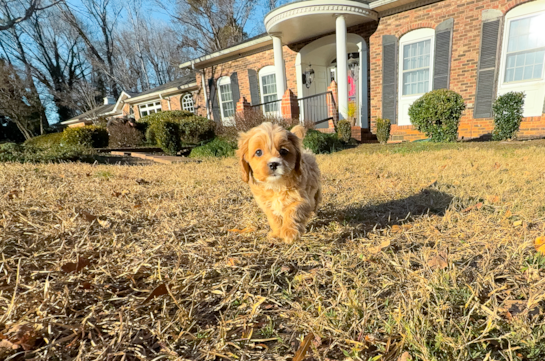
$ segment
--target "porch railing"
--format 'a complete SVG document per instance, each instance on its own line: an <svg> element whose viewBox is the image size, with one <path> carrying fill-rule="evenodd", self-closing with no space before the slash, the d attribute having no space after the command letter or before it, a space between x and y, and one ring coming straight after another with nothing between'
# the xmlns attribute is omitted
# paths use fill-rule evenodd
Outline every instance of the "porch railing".
<svg viewBox="0 0 545 361"><path fill-rule="evenodd" d="M263 103L254 105L251 106L252 110L256 111L260 111L266 116L277 118L281 118L282 116L281 109L281 105L282 99L278 99L280 100L276 100Z"/></svg>
<svg viewBox="0 0 545 361"><path fill-rule="evenodd" d="M309 96L297 99L298 101L300 112L300 120L306 122L312 122L316 124L320 124L335 119L336 105L335 100L331 91L326 92Z"/></svg>

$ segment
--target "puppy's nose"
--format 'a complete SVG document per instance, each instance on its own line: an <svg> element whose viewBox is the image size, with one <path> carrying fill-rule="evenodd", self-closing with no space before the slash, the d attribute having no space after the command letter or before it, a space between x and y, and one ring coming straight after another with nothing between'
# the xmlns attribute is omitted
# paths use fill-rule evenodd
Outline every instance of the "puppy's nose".
<svg viewBox="0 0 545 361"><path fill-rule="evenodd" d="M280 164L281 163L275 162L271 162L268 164L270 169L274 171L277 169Z"/></svg>

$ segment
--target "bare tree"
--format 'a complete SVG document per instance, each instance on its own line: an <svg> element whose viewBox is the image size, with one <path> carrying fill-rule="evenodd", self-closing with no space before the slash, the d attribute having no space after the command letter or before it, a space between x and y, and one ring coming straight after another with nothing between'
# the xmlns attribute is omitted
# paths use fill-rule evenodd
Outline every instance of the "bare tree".
<svg viewBox="0 0 545 361"><path fill-rule="evenodd" d="M11 64L7 64L2 60L0 60L0 112L4 118L11 122L15 123L20 132L24 135L25 139L29 139L35 135L40 123L41 105L38 94L32 91L29 85L29 79L19 77L15 69Z"/></svg>
<svg viewBox="0 0 545 361"><path fill-rule="evenodd" d="M246 36L244 30L245 26L258 2L258 0L173 0L176 7L176 12L170 16L183 28L183 43L198 52L203 53L220 50L233 45L243 40ZM160 0L156 3L169 13L173 12L168 7L173 5Z"/></svg>
<svg viewBox="0 0 545 361"><path fill-rule="evenodd" d="M16 26L17 24L29 19L36 13L49 8L64 0L53 1L47 3L41 0L0 0L0 31L8 30Z"/></svg>
<svg viewBox="0 0 545 361"><path fill-rule="evenodd" d="M100 92L92 83L82 79L75 82L70 89L66 90L63 95L63 103L71 109L80 114L96 109L100 105L99 100L102 94Z"/></svg>

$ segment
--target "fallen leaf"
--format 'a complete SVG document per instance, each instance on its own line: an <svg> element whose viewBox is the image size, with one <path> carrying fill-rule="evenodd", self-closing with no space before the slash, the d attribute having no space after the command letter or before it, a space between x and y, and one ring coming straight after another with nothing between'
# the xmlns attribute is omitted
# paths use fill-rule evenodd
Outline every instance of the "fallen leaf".
<svg viewBox="0 0 545 361"><path fill-rule="evenodd" d="M447 254L444 252L439 252L437 255L428 260L428 266L433 269L445 269L448 265L447 258Z"/></svg>
<svg viewBox="0 0 545 361"><path fill-rule="evenodd" d="M400 357L398 360L399 361L410 361L412 358L408 352L404 352Z"/></svg>
<svg viewBox="0 0 545 361"><path fill-rule="evenodd" d="M85 211L81 211L80 213L84 218L86 221L91 222L92 222L97 219L97 216L95 216L91 214L90 213Z"/></svg>
<svg viewBox="0 0 545 361"><path fill-rule="evenodd" d="M78 257L78 259L77 263L68 263L62 266L61 267L62 270L67 273L76 272L76 273L81 271L82 269L91 264L89 260L85 258L81 257L83 258Z"/></svg>
<svg viewBox="0 0 545 361"><path fill-rule="evenodd" d="M92 173L90 172L85 174L87 175L85 176L90 177Z"/></svg>
<svg viewBox="0 0 545 361"><path fill-rule="evenodd" d="M401 231L403 229L398 225L393 225L391 229L392 231L392 232L396 233Z"/></svg>
<svg viewBox="0 0 545 361"><path fill-rule="evenodd" d="M537 252L540 253L545 256L545 236L540 236L542 237L537 237L534 245Z"/></svg>
<svg viewBox="0 0 545 361"><path fill-rule="evenodd" d="M390 241L389 240L385 240L378 246L374 247L370 247L369 250L370 253L375 254L379 253L381 250L389 246L390 245Z"/></svg>
<svg viewBox="0 0 545 361"><path fill-rule="evenodd" d="M520 221L517 221L513 222L513 226L517 227L518 226L522 225L522 221L518 220Z"/></svg>
<svg viewBox="0 0 545 361"><path fill-rule="evenodd" d="M447 166L448 165L444 165L439 168L440 171L445 169Z"/></svg>
<svg viewBox="0 0 545 361"><path fill-rule="evenodd" d="M107 229L111 227L111 222L109 220L105 220L97 219L98 222L102 227Z"/></svg>
<svg viewBox="0 0 545 361"><path fill-rule="evenodd" d="M132 207L137 208L141 208L142 207L142 203L137 203Z"/></svg>
<svg viewBox="0 0 545 361"><path fill-rule="evenodd" d="M235 258L229 258L226 263L227 263L228 266L233 267L237 266L240 262L241 261Z"/></svg>
<svg viewBox="0 0 545 361"><path fill-rule="evenodd" d="M136 178L136 182L141 185L145 185L150 183L150 182L145 180L141 178L137 179Z"/></svg>
<svg viewBox="0 0 545 361"><path fill-rule="evenodd" d="M498 169L501 167L501 163L500 165L497 161L494 165L494 169Z"/></svg>
<svg viewBox="0 0 545 361"><path fill-rule="evenodd" d="M82 287L82 288L86 290L90 290L92 287L91 283L90 283L86 281L87 282L83 282Z"/></svg>
<svg viewBox="0 0 545 361"><path fill-rule="evenodd" d="M0 351L2 348L6 349L10 349L15 350L19 348L19 346L15 344L14 344L6 339L4 339L0 341Z"/></svg>
<svg viewBox="0 0 545 361"><path fill-rule="evenodd" d="M229 232L238 233L250 233L255 231L255 229L250 227L247 227L241 230L239 229L232 229L228 230Z"/></svg>
<svg viewBox="0 0 545 361"><path fill-rule="evenodd" d="M463 212L467 212L466 213L474 209L478 209L477 210L482 208L483 204L484 203L480 202L476 204L468 207L463 210Z"/></svg>
<svg viewBox="0 0 545 361"><path fill-rule="evenodd" d="M304 340L299 347L292 361L303 361L309 348L311 344L311 342L314 338L314 334L311 332L306 336Z"/></svg>
<svg viewBox="0 0 545 361"><path fill-rule="evenodd" d="M166 285L164 283L162 284L161 284L153 290L150 294L142 303L142 305L148 302L153 298L158 297L163 295L168 294L168 290Z"/></svg>
<svg viewBox="0 0 545 361"><path fill-rule="evenodd" d="M10 192L6 194L6 198L9 199L13 199L18 197L20 192L19 190L11 190Z"/></svg>
<svg viewBox="0 0 545 361"><path fill-rule="evenodd" d="M121 196L123 194L120 192L114 191L113 193L112 191L112 196L117 198Z"/></svg>
<svg viewBox="0 0 545 361"><path fill-rule="evenodd" d="M490 196L488 199L490 203L498 203L500 200L499 196L495 195L496 196Z"/></svg>
<svg viewBox="0 0 545 361"><path fill-rule="evenodd" d="M31 325L27 324L18 324L13 326L6 332L7 340L3 340L0 343L0 347L10 347L14 349L21 347L26 351L30 350L33 348L38 337L36 330Z"/></svg>

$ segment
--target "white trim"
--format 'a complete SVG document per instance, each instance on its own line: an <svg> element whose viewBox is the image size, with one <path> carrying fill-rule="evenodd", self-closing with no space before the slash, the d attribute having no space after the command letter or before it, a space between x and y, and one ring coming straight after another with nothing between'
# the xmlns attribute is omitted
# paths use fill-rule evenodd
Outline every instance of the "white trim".
<svg viewBox="0 0 545 361"><path fill-rule="evenodd" d="M195 103L194 99L193 94L188 92L189 93L184 93L180 98L180 105L182 110L189 111L193 113L195 112ZM192 109L185 109L184 106L184 98L188 97L188 95L191 100L191 103L190 108Z"/></svg>
<svg viewBox="0 0 545 361"><path fill-rule="evenodd" d="M161 100L157 100L159 101L149 101L144 103L138 104L138 109L140 117L141 118L151 114L157 113L161 111L162 111L162 104ZM146 115L142 115L143 110L144 111L148 112L147 113ZM143 105L145 105L145 109L141 109ZM153 106L148 106L150 105L151 102Z"/></svg>
<svg viewBox="0 0 545 361"><path fill-rule="evenodd" d="M234 115L236 112L236 103L232 95L232 90L230 87L231 93L231 100L233 107L233 116L224 116L223 103L229 102L229 100L225 101L222 99L221 92L221 86L226 85L231 86L231 78L228 76L222 76L217 81L217 92L219 101L219 105L223 124L227 126L234 124Z"/></svg>
<svg viewBox="0 0 545 361"><path fill-rule="evenodd" d="M132 97L124 102L135 105L142 102L146 102L152 100L156 98L160 98L160 95L163 95L179 93L190 90L197 89L198 87L197 83L196 82L188 84L178 87L168 88L168 89L155 92L143 95Z"/></svg>
<svg viewBox="0 0 545 361"><path fill-rule="evenodd" d="M435 30L430 28L420 28L412 31L402 36L399 42L399 51L398 60L399 64L398 75L398 118L398 125L403 126L412 124L408 115L408 109L412 103L418 99L424 94L433 89L433 73L435 46ZM423 93L417 94L403 95L403 51L404 46L420 42L430 40L430 57L428 86L428 90Z"/></svg>
<svg viewBox="0 0 545 361"><path fill-rule="evenodd" d="M543 105L545 97L545 60L543 66L541 79L535 79L511 82L505 82L505 73L507 62L507 51L509 36L510 26L513 20L518 20L538 15L545 15L545 0L538 0L520 5L509 11L505 16L504 27L501 50L500 67L498 74L498 87L497 96L501 95L511 91L522 91L526 93L523 115L524 117L541 116L543 113Z"/></svg>
<svg viewBox="0 0 545 361"><path fill-rule="evenodd" d="M263 84L263 77L271 75L275 75L275 83L276 87L278 86L277 81L277 77L276 66L267 66L263 68L258 72L258 74L260 91L261 103L266 103L265 96L277 95L275 100L278 100L278 88L276 93L272 94L272 93L265 94ZM262 107L264 114L269 114L271 115L279 112L280 109L275 110L277 111L265 112L265 106Z"/></svg>

